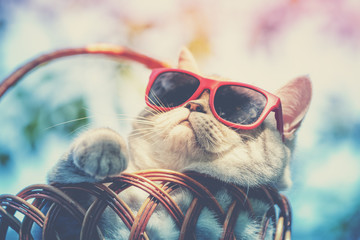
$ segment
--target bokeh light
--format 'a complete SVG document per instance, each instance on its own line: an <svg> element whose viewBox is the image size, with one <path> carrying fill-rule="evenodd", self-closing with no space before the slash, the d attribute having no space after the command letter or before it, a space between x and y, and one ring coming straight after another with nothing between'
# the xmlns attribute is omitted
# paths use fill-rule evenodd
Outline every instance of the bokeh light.
<svg viewBox="0 0 360 240"><path fill-rule="evenodd" d="M298 135L298 146L292 167L294 187L285 193L292 203L294 215L294 239L360 239L360 195L358 190L360 183L360 53L360 3L355 0L330 0L222 1L211 0L181 1L161 1L69 0L65 1L23 0L10 1L0 0L0 79L4 78L20 65L39 54L60 48L82 46L87 44L103 42L126 46L152 57L175 64L181 47L186 45L193 52L204 74L217 74L240 81L255 84L269 91L274 91L293 78L302 75L309 75L313 83L313 95L312 104ZM77 56L70 58L58 60L35 70L4 96L0 101L0 193L16 194L20 189L30 184L45 182L46 172L67 148L74 137L85 128L108 125L126 135L129 131L130 121L144 105L143 94L149 71L139 64L123 61L114 61L99 57Z"/></svg>

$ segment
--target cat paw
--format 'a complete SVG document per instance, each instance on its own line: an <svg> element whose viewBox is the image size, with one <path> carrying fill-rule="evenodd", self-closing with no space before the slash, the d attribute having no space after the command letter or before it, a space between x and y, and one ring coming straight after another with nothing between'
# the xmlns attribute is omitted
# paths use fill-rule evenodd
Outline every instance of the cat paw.
<svg viewBox="0 0 360 240"><path fill-rule="evenodd" d="M127 168L128 158L126 143L120 135L109 129L102 128L89 131L79 137L75 142L72 148L72 158L75 165L86 173L96 178L103 178L119 174Z"/></svg>

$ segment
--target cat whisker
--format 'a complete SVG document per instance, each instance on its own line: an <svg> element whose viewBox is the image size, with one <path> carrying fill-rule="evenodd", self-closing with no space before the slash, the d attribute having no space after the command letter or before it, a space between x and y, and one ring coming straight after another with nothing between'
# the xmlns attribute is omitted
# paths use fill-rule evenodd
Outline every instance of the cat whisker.
<svg viewBox="0 0 360 240"><path fill-rule="evenodd" d="M157 95L154 91L151 90L150 93L155 99L156 100L152 100L152 97L151 99L149 95L148 94L148 99L152 102L149 102L155 105L164 107L166 106Z"/></svg>
<svg viewBox="0 0 360 240"><path fill-rule="evenodd" d="M142 129L137 129L132 131L130 134L131 135L141 133L154 132L153 128L140 128Z"/></svg>
<svg viewBox="0 0 360 240"><path fill-rule="evenodd" d="M136 116L128 114L123 113L119 113L115 115L118 119L127 119L131 120L139 118L139 116Z"/></svg>
<svg viewBox="0 0 360 240"><path fill-rule="evenodd" d="M153 116L166 112L164 111L159 109L151 108L146 108L143 110Z"/></svg>
<svg viewBox="0 0 360 240"><path fill-rule="evenodd" d="M149 128L154 126L154 123L152 122L146 122L138 121L134 120L133 123L135 123L143 126L140 127L144 128L142 127L149 127Z"/></svg>
<svg viewBox="0 0 360 240"><path fill-rule="evenodd" d="M122 121L136 122L137 123L147 125L153 125L153 121L145 117L138 116L134 116L136 117L126 114L117 114L118 117L115 119Z"/></svg>
<svg viewBox="0 0 360 240"><path fill-rule="evenodd" d="M153 128L151 127L140 127L142 128L133 129L132 132L140 132L148 130L153 130Z"/></svg>
<svg viewBox="0 0 360 240"><path fill-rule="evenodd" d="M147 128L149 129L138 129L138 131L132 131L129 135L129 137L138 137L136 136L146 137L150 135L152 138L154 131L152 128Z"/></svg>
<svg viewBox="0 0 360 240"><path fill-rule="evenodd" d="M146 108L143 110L153 116L160 114L165 112L166 111L155 109L150 108Z"/></svg>
<svg viewBox="0 0 360 240"><path fill-rule="evenodd" d="M150 92L151 94L155 99L153 99L147 95L148 98L146 99L149 99L148 102L149 103L152 105L154 105L160 107L160 109L153 109L159 113L164 113L165 111L161 109L164 108L169 108L172 106L169 106L163 103L159 97L152 91Z"/></svg>
<svg viewBox="0 0 360 240"><path fill-rule="evenodd" d="M133 118L136 119L144 120L149 121L153 121L151 120L147 117L137 116L139 117Z"/></svg>
<svg viewBox="0 0 360 240"><path fill-rule="evenodd" d="M154 124L153 121L149 120L136 119L124 118L117 118L117 120L124 121L128 121L137 123L147 125L152 125Z"/></svg>
<svg viewBox="0 0 360 240"><path fill-rule="evenodd" d="M45 128L44 131L46 131L53 128L64 125L75 122L83 120L92 118L91 116L87 116L85 117L79 118L63 122L59 123L49 127Z"/></svg>
<svg viewBox="0 0 360 240"><path fill-rule="evenodd" d="M150 132L146 133L142 135L139 136L144 140L147 141L148 144L152 147L158 147L160 145L161 141L160 139L154 136L154 132Z"/></svg>
<svg viewBox="0 0 360 240"><path fill-rule="evenodd" d="M86 130L90 129L91 125L91 123L87 123L89 124L86 124L77 128L68 134L70 135L70 136L75 134L76 133L85 131L82 129L86 129Z"/></svg>

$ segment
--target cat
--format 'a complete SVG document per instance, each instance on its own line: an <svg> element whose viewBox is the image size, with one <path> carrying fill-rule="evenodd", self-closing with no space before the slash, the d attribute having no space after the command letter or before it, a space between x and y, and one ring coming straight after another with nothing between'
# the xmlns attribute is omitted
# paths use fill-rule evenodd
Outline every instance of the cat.
<svg viewBox="0 0 360 240"><path fill-rule="evenodd" d="M205 91L197 98L182 106L166 111L161 111L147 107L141 112L133 123L133 129L127 141L116 132L108 128L91 129L80 135L72 144L68 152L64 154L48 174L48 183L57 183L99 182L110 176L115 176L123 172L131 172L144 169L168 169L182 172L187 171L192 171L208 175L215 179L245 187L254 187L262 185L272 186L280 191L291 187L290 164L291 156L295 145L296 133L309 107L311 96L311 84L308 77L304 76L291 81L275 93L281 99L283 116L283 136L277 131L275 118L270 114L257 128L249 130L234 129L222 123L215 117L210 109L209 98L209 91ZM151 239L178 239L179 230L160 207L154 213L146 230ZM106 239L128 239L129 231L108 208L101 219L101 228ZM220 239L222 228L218 225L214 216L208 209L204 209L199 219L196 232L197 239ZM247 213L240 214L235 232L237 239L255 239L259 231L259 224L250 219ZM201 75L194 58L187 48L181 50L177 68ZM191 194L185 190L180 190L174 195L182 209L186 210L192 199ZM134 192L120 196L131 206L140 204L144 197L141 193ZM214 194L222 206L226 209L231 200L225 190L220 190ZM261 217L267 210L269 206L259 203L254 203L254 211ZM68 228L63 223L59 223L63 229L72 229L66 236L64 232L65 239L78 239L77 233L73 232L73 224ZM83 203L86 208L90 204L86 196L80 196L75 193L71 196ZM210 78L222 81L229 80L216 76Z"/></svg>

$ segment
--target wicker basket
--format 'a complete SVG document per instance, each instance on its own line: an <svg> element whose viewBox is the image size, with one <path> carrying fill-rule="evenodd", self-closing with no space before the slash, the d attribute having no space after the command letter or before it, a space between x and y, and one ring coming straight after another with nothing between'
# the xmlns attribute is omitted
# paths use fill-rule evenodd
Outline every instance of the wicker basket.
<svg viewBox="0 0 360 240"><path fill-rule="evenodd" d="M20 239L32 239L30 231L34 222L41 227L43 232L43 239L58 239L54 225L58 213L60 209L66 210L82 224L80 238L81 240L96 239L103 239L101 232L97 227L97 222L107 206L111 207L130 230L130 239L148 239L145 229L149 220L157 205L161 204L172 217L180 230L180 239L195 239L194 235L196 223L202 209L206 206L216 213L223 228L222 239L235 239L233 232L237 217L241 211L252 212L252 206L248 198L259 198L272 206L264 216L262 222L262 230L259 234L259 239L264 239L269 222L273 223L276 230L273 239L291 239L291 215L289 203L285 196L270 188L244 189L235 185L223 183L196 173L182 173L166 170L149 170L131 174L125 173L116 178L108 179L109 186L99 183L92 184L87 183L64 185L34 185L26 188L16 195L0 195L0 240L5 240L9 226L18 233ZM130 187L136 187L148 193L148 197L135 216L125 202L117 194ZM180 187L185 188L192 192L194 197L187 212L183 213L171 196L172 191ZM232 195L234 200L226 213L216 200L211 191L214 186L227 189ZM95 200L87 210L83 209L80 204L69 197L65 192L71 189L87 192L94 196ZM40 210L44 205L52 203L49 211L44 215ZM24 215L21 221L13 215L18 212Z"/></svg>
<svg viewBox="0 0 360 240"><path fill-rule="evenodd" d="M195 239L194 230L202 208L207 207L216 213L220 223L223 227L222 239L235 239L234 234L235 221L241 211L253 212L249 198L258 198L272 206L262 219L262 228L258 238L264 240L269 223L273 224L275 230L273 239L291 239L291 214L288 199L271 188L264 187L253 189L246 189L230 184L223 183L202 175L194 173L183 173L161 170L150 170L131 174L125 173L118 177L106 180L108 184L98 183L93 184L87 183L64 185L33 185L26 188L15 196L6 194L0 195L0 240L6 240L9 227L19 234L19 239L32 239L31 229L35 222L42 230L43 238L48 240L59 239L54 225L60 210L65 210L82 224L80 231L80 239L84 240L103 239L101 231L97 228L97 224L104 210L107 206L111 207L130 230L130 239L148 239L145 229L149 220L157 205L161 204L168 212L180 230L180 239ZM102 55L117 59L127 59L141 63L149 68L168 67L168 64L146 56L123 47L104 44L100 45L91 45L82 48L64 49L41 55L20 67L0 83L0 97L13 86L25 75L41 64L63 57L81 54L91 54ZM138 188L147 193L148 197L136 215L132 213L130 209L117 194L130 187ZM182 212L172 197L172 192L179 187L185 188L193 193L194 198L187 212ZM214 186L225 188L232 194L234 200L226 213L216 200L212 193ZM67 191L75 190L84 191L94 196L95 200L88 209L83 209L79 203L69 197ZM50 209L45 215L40 209L50 204Z"/></svg>

